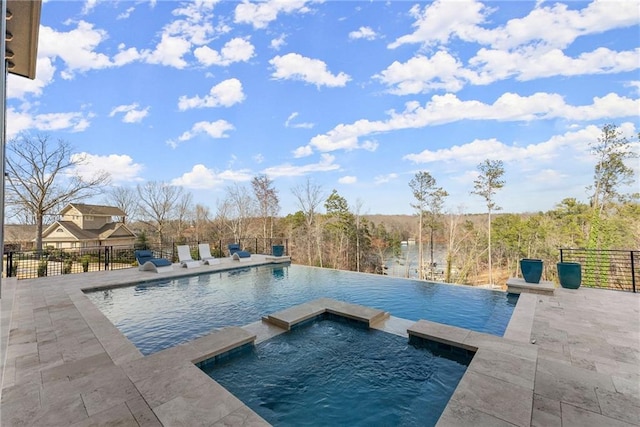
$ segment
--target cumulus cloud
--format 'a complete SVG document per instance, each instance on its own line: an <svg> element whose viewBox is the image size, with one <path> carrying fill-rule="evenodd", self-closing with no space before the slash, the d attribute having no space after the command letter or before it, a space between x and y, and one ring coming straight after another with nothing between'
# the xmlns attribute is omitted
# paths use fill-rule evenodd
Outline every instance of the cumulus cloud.
<svg viewBox="0 0 640 427"><path fill-rule="evenodd" d="M134 162L130 156L114 154L104 156L91 154L83 152L71 155L71 161L82 161L73 168L73 172L78 174L84 178L88 179L103 171L107 171L111 176L111 183L115 184L120 183L126 183L138 181L143 181L139 174L144 169L143 165Z"/></svg>
<svg viewBox="0 0 640 427"><path fill-rule="evenodd" d="M173 148L176 148L180 142L184 142L193 138L201 134L205 134L215 139L225 138L229 137L227 131L235 129L233 125L224 120L216 120L218 121L211 122L203 121L195 123L190 130L186 131L175 140L170 140L166 143Z"/></svg>
<svg viewBox="0 0 640 427"><path fill-rule="evenodd" d="M389 93L401 95L424 93L437 90L458 91L468 84L485 85L501 80L512 78L523 81L556 76L573 76L595 74L607 74L633 71L640 67L637 60L640 50L616 51L603 47L591 51L574 53L570 55L563 51L579 37L634 25L640 20L640 9L632 2L621 2L619 7L612 7L608 2L594 1L582 9L569 9L566 4L543 5L539 4L525 17L511 19L504 25L489 29L483 25L491 21L490 16L501 6L488 7L477 1L465 2L465 8L460 8L457 2L438 0L423 7L416 5L410 11L416 20L413 25L415 32L400 37L387 46L392 49L405 44L418 43L432 48L437 46L439 51L431 56L421 53L403 63L397 61L374 77L389 87ZM466 63L448 53L447 45L455 38L482 46Z"/></svg>
<svg viewBox="0 0 640 427"><path fill-rule="evenodd" d="M290 53L283 56L276 56L268 62L276 69L272 74L273 79L298 80L318 86L339 87L345 86L347 82L351 80L350 76L343 72L339 72L336 76L327 70L327 65L321 60L304 57L295 53Z"/></svg>
<svg viewBox="0 0 640 427"><path fill-rule="evenodd" d="M286 45L286 35L282 33L279 37L272 39L270 43L270 47L274 50L279 51L282 47Z"/></svg>
<svg viewBox="0 0 640 427"><path fill-rule="evenodd" d="M357 177L348 175L340 178L338 180L339 183L349 185L349 184L353 184L357 182Z"/></svg>
<svg viewBox="0 0 640 427"><path fill-rule="evenodd" d="M106 31L94 28L93 24L83 21L79 21L74 29L67 32L59 32L47 26L40 26L39 33L38 58L49 58L53 61L57 57L64 62L65 67L60 74L65 79L72 79L76 72L85 72L89 70L107 68L115 65L107 55L94 51L108 36Z"/></svg>
<svg viewBox="0 0 640 427"><path fill-rule="evenodd" d="M122 120L125 123L138 123L142 121L148 114L150 107L147 107L143 109L140 109L138 103L126 105L121 105L113 108L108 117L113 117L117 114L124 113Z"/></svg>
<svg viewBox="0 0 640 427"><path fill-rule="evenodd" d="M92 119L96 116L92 113L72 112L37 114L34 115L26 112L17 111L13 108L7 108L7 123L6 134L9 139L17 136L20 132L31 129L35 130L48 132L55 131L81 132L89 127Z"/></svg>
<svg viewBox="0 0 640 427"><path fill-rule="evenodd" d="M238 79L232 78L221 82L210 89L209 94L203 97L197 96L190 98L186 96L180 96L178 103L178 107L180 111L184 111L195 108L229 107L233 105L241 102L245 99L242 84Z"/></svg>
<svg viewBox="0 0 640 427"><path fill-rule="evenodd" d="M24 99L25 95L30 94L36 96L40 96L44 88L53 82L56 69L50 57L39 57L36 64L36 78L32 80L12 74L8 74L6 87L7 93L7 99L17 98L18 99Z"/></svg>
<svg viewBox="0 0 640 427"><path fill-rule="evenodd" d="M264 29L282 13L286 14L299 13L307 13L311 10L305 5L309 2L305 0L291 0L287 1L275 0L270 0L258 3L243 2L236 6L235 13L235 22L251 24L256 29Z"/></svg>
<svg viewBox="0 0 640 427"><path fill-rule="evenodd" d="M525 17L511 19L504 25L490 29L484 28L483 24L490 22L490 15L496 11L498 7L486 6L478 1L467 1L462 9L460 3L442 0L438 0L426 5L421 9L419 4L411 8L411 14L416 20L413 25L415 32L400 37L387 46L393 49L405 44L419 43L427 45L446 44L454 37L464 41L478 43L502 50L507 50L526 45L542 45L552 48L565 48L581 36L601 33L612 29L636 25L640 17L640 12L635 2L618 2L614 8L611 3L604 1L593 1L582 9L569 9L566 4L556 3L552 5L539 4Z"/></svg>
<svg viewBox="0 0 640 427"><path fill-rule="evenodd" d="M640 111L640 99L632 99L613 93L594 98L591 104L580 106L570 105L558 94L540 92L527 96L510 93L503 94L490 105L476 100L466 101L461 100L453 94L435 95L423 106L414 101L405 104L405 110L401 112L390 111L388 120L374 121L362 119L350 124L340 124L326 133L313 137L307 146L299 148L294 152L300 156L311 154L314 149L324 152L362 148L359 138L373 134L403 129L416 129L439 124L450 123L462 120L528 121L550 119L563 119L582 122L596 120L629 117L632 112Z"/></svg>
<svg viewBox="0 0 640 427"><path fill-rule="evenodd" d="M197 164L193 166L191 171L185 173L179 177L171 180L171 185L182 186L188 189L199 190L208 190L222 187L226 182L245 182L251 180L253 175L247 170L227 170L219 172L209 168L202 164Z"/></svg>
<svg viewBox="0 0 640 427"><path fill-rule="evenodd" d="M299 113L297 112L292 112L285 122L285 127L298 128L309 129L314 127L314 123L305 122L297 123L293 122L296 117L298 117Z"/></svg>
<svg viewBox="0 0 640 427"><path fill-rule="evenodd" d="M432 150L426 149L421 152L404 155L403 159L417 164L440 163L451 163L467 165L473 165L478 163L478 159L485 158L499 158L505 162L518 163L522 170L540 169L540 164L551 162L562 156L564 152L571 151L573 159L579 162L592 162L589 143L597 140L601 133L601 129L593 124L574 131L570 131L563 134L555 135L547 140L523 146L505 143L494 138L481 140L477 139L465 144L452 146L444 149ZM633 135L634 129L632 123L625 123L619 127L626 134ZM548 170L545 175L550 176Z"/></svg>
<svg viewBox="0 0 640 427"><path fill-rule="evenodd" d="M375 31L369 27L363 27L365 26L358 28L358 30L350 32L348 36L349 36L350 39L358 39L373 40L377 38L377 35Z"/></svg>
<svg viewBox="0 0 640 427"><path fill-rule="evenodd" d="M250 43L249 38L242 38L238 37L229 41L221 48L220 52L214 50L207 46L198 47L194 51L194 55L200 63L206 66L216 65L221 66L228 66L237 62L246 62L255 55L255 47Z"/></svg>
<svg viewBox="0 0 640 427"><path fill-rule="evenodd" d="M398 178L398 174L396 173L389 173L391 174L379 175L374 178L374 183L377 185L387 183L394 180Z"/></svg>
<svg viewBox="0 0 640 427"><path fill-rule="evenodd" d="M325 172L339 169L339 165L334 163L336 157L325 153L321 155L320 162L302 165L292 165L288 163L264 169L262 173L263 173L271 177L284 177L301 176L316 172Z"/></svg>

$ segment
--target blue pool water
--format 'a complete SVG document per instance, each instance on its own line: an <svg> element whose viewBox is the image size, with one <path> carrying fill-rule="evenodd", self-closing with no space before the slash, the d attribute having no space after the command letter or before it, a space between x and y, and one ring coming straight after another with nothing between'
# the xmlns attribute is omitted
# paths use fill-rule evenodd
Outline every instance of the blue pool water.
<svg viewBox="0 0 640 427"><path fill-rule="evenodd" d="M228 326L242 326L259 320L262 316L321 297L326 297L385 310L394 316L416 321L423 319L502 336L517 302L517 296L500 292L455 285L437 284L414 280L293 265L268 265L153 282L138 285L91 292L86 294L101 310L143 354L149 354L204 335L217 328Z"/></svg>
<svg viewBox="0 0 640 427"><path fill-rule="evenodd" d="M355 327L349 324L328 320L323 320L275 337L237 355L200 368L271 424L277 426L368 426L434 426L466 369L471 357L466 355L442 354L408 344L406 338L379 331Z"/></svg>

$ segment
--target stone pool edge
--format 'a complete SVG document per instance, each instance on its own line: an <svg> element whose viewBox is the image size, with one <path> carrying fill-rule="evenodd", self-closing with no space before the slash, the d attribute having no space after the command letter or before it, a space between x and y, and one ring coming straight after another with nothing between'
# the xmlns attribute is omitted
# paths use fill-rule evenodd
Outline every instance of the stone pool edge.
<svg viewBox="0 0 640 427"><path fill-rule="evenodd" d="M190 342L145 357L106 317L83 293L88 289L105 289L125 283L191 276L195 272L176 268L172 273L159 275L135 271L93 272L89 282L103 284L98 287L87 282L88 276L64 277L45 286L63 291L75 307L115 366L122 370L142 399L136 399L140 407L133 408L126 400L127 407L141 425L209 424L232 425L270 425L198 368L193 361L234 347L226 341L259 343L286 330L261 320L242 327L225 328ZM487 370L495 365L493 356L526 345L499 337L474 332L427 321L414 322L387 315L370 324L373 328L408 337L409 330L433 340L444 339L452 345L477 345L477 352L488 357L480 358L473 370L469 367L442 415L438 425L457 425L463 414L475 419L511 420L513 408L509 405L486 409L482 402L487 385L496 387L502 384L495 374L487 376ZM122 414L121 406L94 414L87 408L89 421ZM203 267L198 273L216 272L241 267L236 263L215 268ZM244 268L272 263L265 260L256 260L250 263L242 263ZM522 301L528 297L521 294L505 337L509 331ZM42 371L42 387L50 387L45 382L46 373ZM101 358L95 369L105 368ZM221 347L217 350L212 348L212 341ZM529 411L533 400L532 396L528 399ZM529 425L530 415L526 423L517 425ZM526 320L529 316L525 314L522 318ZM497 367L504 370L505 366Z"/></svg>

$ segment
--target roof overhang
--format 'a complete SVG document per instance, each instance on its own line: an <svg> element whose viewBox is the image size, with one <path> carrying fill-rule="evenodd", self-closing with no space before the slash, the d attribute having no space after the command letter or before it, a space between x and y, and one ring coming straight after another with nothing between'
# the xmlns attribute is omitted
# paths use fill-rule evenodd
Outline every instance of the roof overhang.
<svg viewBox="0 0 640 427"><path fill-rule="evenodd" d="M6 28L5 55L8 72L14 74L31 79L35 79L38 41L42 0L6 0Z"/></svg>

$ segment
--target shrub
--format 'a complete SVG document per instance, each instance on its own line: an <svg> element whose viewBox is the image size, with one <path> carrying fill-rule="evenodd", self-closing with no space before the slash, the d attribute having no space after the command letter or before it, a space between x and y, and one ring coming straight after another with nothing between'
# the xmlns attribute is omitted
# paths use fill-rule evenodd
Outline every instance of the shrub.
<svg viewBox="0 0 640 427"><path fill-rule="evenodd" d="M68 259L64 261L63 268L63 274L70 274L72 270L73 262L72 260Z"/></svg>
<svg viewBox="0 0 640 427"><path fill-rule="evenodd" d="M47 276L48 260L46 259L42 259L39 263L37 269L37 276L39 277L43 277Z"/></svg>
<svg viewBox="0 0 640 427"><path fill-rule="evenodd" d="M89 256L83 256L81 260L81 261L83 272L88 272L89 268L90 258Z"/></svg>

